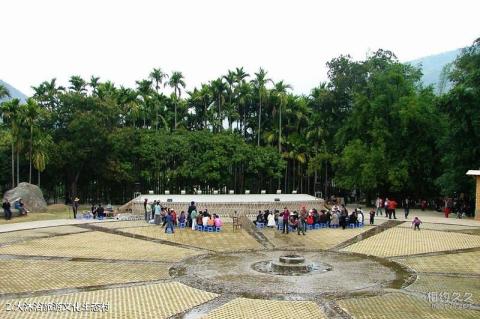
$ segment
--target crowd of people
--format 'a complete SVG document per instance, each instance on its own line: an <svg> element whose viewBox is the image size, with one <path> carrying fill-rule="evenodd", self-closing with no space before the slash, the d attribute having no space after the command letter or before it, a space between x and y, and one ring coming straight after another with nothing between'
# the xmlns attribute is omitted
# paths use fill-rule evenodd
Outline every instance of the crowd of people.
<svg viewBox="0 0 480 319"><path fill-rule="evenodd" d="M254 221L256 225L263 225L271 228L276 227L282 230L283 233L287 233L291 230L304 235L308 228L313 228L315 224L323 224L327 227L342 227L344 230L348 225L353 224L355 228L364 224L364 214L361 208L356 208L350 214L345 206L346 205L335 205L330 209L326 210L324 209L319 211L314 208L307 211L305 207L303 207L298 211L290 212L286 206L282 212L276 210L272 211L266 210L264 212L259 211L255 221ZM373 218L371 222L373 225Z"/></svg>
<svg viewBox="0 0 480 319"><path fill-rule="evenodd" d="M190 228L195 231L199 225L207 227L211 227L222 228L223 223L219 215L208 212L208 208L203 211L198 211L194 202L192 201L186 212L182 210L179 215L175 210L161 205L160 201L155 200L149 204L146 198L144 202L145 220L150 221L157 225L161 225L165 228L165 232L171 231L174 234L174 227L179 226L183 228ZM150 210L148 210L148 206L150 206Z"/></svg>

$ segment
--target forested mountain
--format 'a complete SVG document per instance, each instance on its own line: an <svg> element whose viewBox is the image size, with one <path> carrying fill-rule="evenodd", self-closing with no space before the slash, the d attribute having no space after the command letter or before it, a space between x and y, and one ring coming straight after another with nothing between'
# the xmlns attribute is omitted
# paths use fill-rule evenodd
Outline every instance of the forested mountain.
<svg viewBox="0 0 480 319"><path fill-rule="evenodd" d="M421 68L423 74L422 81L425 86L432 85L436 94L441 94L449 91L453 84L448 80L448 71L451 65L457 57L461 53L461 49L454 50L424 57L408 62L413 65Z"/></svg>
<svg viewBox="0 0 480 319"><path fill-rule="evenodd" d="M473 179L465 175L466 170L480 168L480 78L480 38L455 60L448 75L453 89L437 97L431 88L420 85L422 74L417 67L400 62L390 50L378 50L359 62L346 55L340 55L327 63L328 81L313 88L309 95L295 95L287 81L272 82L266 69L246 70L241 66L230 70L190 91L185 90L186 80L180 71L166 72L158 67L137 82L134 88L122 87L95 76L85 79L75 75L66 83L58 83L54 78L34 86L34 95L24 103L16 99L1 104L1 114L4 120L0 129L0 184L3 190L24 181L39 183L48 198L81 198L82 202L98 201L118 203L128 201L135 190L178 193L182 190L232 190L242 194L247 188L254 193L261 190L308 193L323 192L322 196L356 194L370 199L379 194L390 197L419 199L463 193L473 196Z"/></svg>
<svg viewBox="0 0 480 319"><path fill-rule="evenodd" d="M10 98L17 98L23 103L27 100L27 96L8 83L0 79L0 85L2 85L8 90L10 94ZM5 97L4 98L0 98L0 103L8 98Z"/></svg>

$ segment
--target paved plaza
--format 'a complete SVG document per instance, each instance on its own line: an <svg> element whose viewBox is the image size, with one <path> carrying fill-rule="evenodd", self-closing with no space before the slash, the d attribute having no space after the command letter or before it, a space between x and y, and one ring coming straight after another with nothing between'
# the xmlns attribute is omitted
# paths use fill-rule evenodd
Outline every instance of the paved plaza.
<svg viewBox="0 0 480 319"><path fill-rule="evenodd" d="M390 221L382 217L377 218L376 224L352 229L328 229L308 230L305 236L296 233L284 234L275 229L258 229L251 227L235 229L227 219L221 232L209 233L176 228L174 234L166 234L163 228L140 221L47 221L11 224L0 226L0 318L206 318L213 319L236 318L400 318L480 318L480 222L466 219L446 219L432 212L425 212L421 217L424 222L420 231L412 230L409 223L401 219ZM348 268L349 258L357 264L380 265L385 268L382 277L376 267L345 270L351 278L366 279L368 283L378 280L376 285L357 287L354 279L345 291L323 293L318 287L336 286L331 283L322 283L322 278L333 278L320 273L310 278L319 282L307 282L310 277L278 276L271 274L261 274L262 281L256 282L255 270L248 264L243 268L240 264L252 256L283 255L285 251L304 254L313 260L318 253L334 259L341 255ZM210 269L202 269L212 260L228 268L230 263L239 264L223 276L208 276ZM304 282L313 293L301 293ZM247 290L235 289L236 281L241 283ZM281 293L272 293L276 285L282 288ZM224 278L221 286L214 278Z"/></svg>

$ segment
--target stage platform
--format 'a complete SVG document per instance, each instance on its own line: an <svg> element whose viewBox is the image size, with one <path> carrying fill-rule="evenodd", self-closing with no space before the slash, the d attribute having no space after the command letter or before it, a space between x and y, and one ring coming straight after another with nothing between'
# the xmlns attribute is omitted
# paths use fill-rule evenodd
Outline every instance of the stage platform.
<svg viewBox="0 0 480 319"><path fill-rule="evenodd" d="M123 210L129 210L133 213L138 214L144 214L144 208L143 203L146 198L149 203L159 199L162 206L171 208L178 212L187 211L190 202L194 201L198 211L202 211L208 209L209 212L216 213L222 216L231 216L237 213L243 213L250 216L258 213L259 210L277 210L282 211L285 206L291 211L300 210L304 205L306 209L317 208L315 209L323 209L323 199L306 194L238 194L200 195L191 194L181 195L173 194L169 195L149 194L144 194L137 197L122 207ZM146 208L149 210L150 206Z"/></svg>

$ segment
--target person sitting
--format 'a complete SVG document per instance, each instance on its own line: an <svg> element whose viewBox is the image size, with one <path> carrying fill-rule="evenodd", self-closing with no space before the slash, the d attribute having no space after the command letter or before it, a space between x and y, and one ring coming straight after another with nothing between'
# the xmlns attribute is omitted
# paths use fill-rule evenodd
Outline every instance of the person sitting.
<svg viewBox="0 0 480 319"><path fill-rule="evenodd" d="M20 215L28 215L26 214L30 212L26 209L26 208L22 200L22 198L19 198L15 203L15 207L18 211Z"/></svg>
<svg viewBox="0 0 480 319"><path fill-rule="evenodd" d="M101 219L103 219L105 216L104 212L104 208L101 203L100 205L99 203L97 210L97 217Z"/></svg>
<svg viewBox="0 0 480 319"><path fill-rule="evenodd" d="M197 225L198 225L202 226L203 224L203 213L202 211L198 211L200 212L198 213L196 219L197 217Z"/></svg>
<svg viewBox="0 0 480 319"><path fill-rule="evenodd" d="M204 212L202 219L202 224L203 226L207 226L208 225L209 215L208 217L208 212Z"/></svg>
<svg viewBox="0 0 480 319"><path fill-rule="evenodd" d="M336 227L340 226L339 225L339 219L340 217L338 212L336 211L335 210L332 214L331 223L330 225Z"/></svg>
<svg viewBox="0 0 480 319"><path fill-rule="evenodd" d="M178 223L181 224L185 223L186 217L184 210L183 212L182 210L178 218Z"/></svg>
<svg viewBox="0 0 480 319"><path fill-rule="evenodd" d="M321 210L321 212L319 216L319 223L322 224L326 224L326 217L325 210Z"/></svg>
<svg viewBox="0 0 480 319"><path fill-rule="evenodd" d="M320 217L317 210L315 208L313 214L314 224L319 224L320 220Z"/></svg>
<svg viewBox="0 0 480 319"><path fill-rule="evenodd" d="M213 217L211 216L209 217L208 218L207 224L209 227L213 227L215 226L215 222Z"/></svg>
<svg viewBox="0 0 480 319"><path fill-rule="evenodd" d="M295 218L293 215L289 220L289 224L292 228L293 232L294 231L297 229L298 225L298 218Z"/></svg>
<svg viewBox="0 0 480 319"><path fill-rule="evenodd" d="M223 226L223 223L219 216L215 214L214 223L215 227L219 228Z"/></svg>
<svg viewBox="0 0 480 319"><path fill-rule="evenodd" d="M272 213L274 212L270 213L269 213L267 217L267 227L273 228L276 227L275 215Z"/></svg>
<svg viewBox="0 0 480 319"><path fill-rule="evenodd" d="M264 216L262 212L260 211L259 211L257 216L256 219L255 224L257 225L259 223L264 223Z"/></svg>
<svg viewBox="0 0 480 319"><path fill-rule="evenodd" d="M307 223L308 225L312 225L314 224L313 211L311 210L308 215L307 219Z"/></svg>
<svg viewBox="0 0 480 319"><path fill-rule="evenodd" d="M349 217L349 224L354 224L356 227L358 224L357 213L355 209L354 212L353 210Z"/></svg>
<svg viewBox="0 0 480 319"><path fill-rule="evenodd" d="M325 215L326 217L326 221L327 227L330 227L332 214L331 214L330 210L328 210Z"/></svg>

